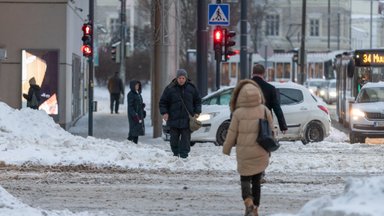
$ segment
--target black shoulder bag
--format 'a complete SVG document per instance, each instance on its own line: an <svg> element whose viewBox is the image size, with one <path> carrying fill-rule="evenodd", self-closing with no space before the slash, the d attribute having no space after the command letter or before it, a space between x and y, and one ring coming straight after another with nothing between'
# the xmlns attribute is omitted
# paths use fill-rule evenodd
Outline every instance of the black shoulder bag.
<svg viewBox="0 0 384 216"><path fill-rule="evenodd" d="M270 128L269 123L267 118L266 109L264 109L265 113L265 118L263 119L259 119L259 133L257 139L258 144L263 147L266 151L271 152L276 151L280 146L280 145L274 137Z"/></svg>

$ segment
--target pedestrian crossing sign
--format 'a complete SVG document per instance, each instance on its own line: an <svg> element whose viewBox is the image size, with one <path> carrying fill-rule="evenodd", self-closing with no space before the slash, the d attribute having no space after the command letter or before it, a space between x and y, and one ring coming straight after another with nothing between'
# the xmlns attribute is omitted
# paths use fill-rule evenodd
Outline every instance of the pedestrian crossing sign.
<svg viewBox="0 0 384 216"><path fill-rule="evenodd" d="M229 26L229 19L230 13L229 15L230 9L229 4L209 4L208 11L208 25L218 25Z"/></svg>

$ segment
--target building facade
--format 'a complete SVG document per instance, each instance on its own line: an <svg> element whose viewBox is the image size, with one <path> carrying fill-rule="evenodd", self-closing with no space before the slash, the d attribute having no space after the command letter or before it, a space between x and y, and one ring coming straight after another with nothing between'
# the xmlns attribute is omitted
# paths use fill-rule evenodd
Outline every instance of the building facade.
<svg viewBox="0 0 384 216"><path fill-rule="evenodd" d="M28 91L30 78L34 77L41 88L42 103L39 108L45 111L64 128L69 128L73 122L87 111L87 103L88 71L86 59L82 55L81 50L82 24L87 21L89 8L88 1L78 0L31 0L27 1L17 0L10 1L0 0L0 49L5 50L7 57L0 60L0 101L5 103L14 108L18 109L26 106L26 102L22 95Z"/></svg>

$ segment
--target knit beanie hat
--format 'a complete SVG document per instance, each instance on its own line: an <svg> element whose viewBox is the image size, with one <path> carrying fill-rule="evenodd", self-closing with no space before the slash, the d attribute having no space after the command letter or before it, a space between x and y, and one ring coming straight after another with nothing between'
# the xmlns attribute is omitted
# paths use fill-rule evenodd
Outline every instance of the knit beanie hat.
<svg viewBox="0 0 384 216"><path fill-rule="evenodd" d="M29 80L29 84L34 85L36 85L36 81L34 77L33 77Z"/></svg>
<svg viewBox="0 0 384 216"><path fill-rule="evenodd" d="M177 78L181 76L185 76L183 77L188 78L188 75L186 70L184 69L178 69L176 75Z"/></svg>

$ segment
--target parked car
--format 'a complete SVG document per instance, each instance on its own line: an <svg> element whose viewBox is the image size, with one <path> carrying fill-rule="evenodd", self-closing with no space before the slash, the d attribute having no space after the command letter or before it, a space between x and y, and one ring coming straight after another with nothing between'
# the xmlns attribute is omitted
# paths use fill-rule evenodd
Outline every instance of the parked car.
<svg viewBox="0 0 384 216"><path fill-rule="evenodd" d="M313 78L311 79L309 79L304 82L304 86L309 89L309 91L313 94L317 96L321 96L320 94L320 90L324 88L327 84L327 80L323 79Z"/></svg>
<svg viewBox="0 0 384 216"><path fill-rule="evenodd" d="M379 82L375 83L367 82L361 89L361 90L357 96L355 101L352 105L350 120L350 143L364 143L366 137L373 138L384 138L384 82Z"/></svg>
<svg viewBox="0 0 384 216"><path fill-rule="evenodd" d="M288 128L287 134L277 133L278 140L301 140L304 144L321 141L329 135L331 121L328 110L324 102L318 99L310 93L308 89L301 85L290 82L285 83L271 82L279 91L281 107L285 117ZM230 122L230 115L229 102L234 86L223 88L206 96L202 100L202 112L199 117L203 124L202 128L192 133L191 138L192 144L198 142L212 142L218 145L223 145ZM275 127L278 132L278 124L277 119L274 115Z"/></svg>
<svg viewBox="0 0 384 216"><path fill-rule="evenodd" d="M328 80L324 87L320 88L319 93L321 98L328 104L332 104L335 102L336 102L337 97L336 84L336 79L330 79L332 80Z"/></svg>

